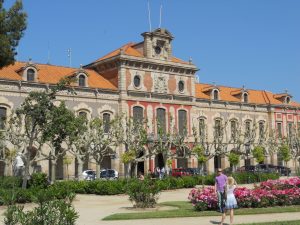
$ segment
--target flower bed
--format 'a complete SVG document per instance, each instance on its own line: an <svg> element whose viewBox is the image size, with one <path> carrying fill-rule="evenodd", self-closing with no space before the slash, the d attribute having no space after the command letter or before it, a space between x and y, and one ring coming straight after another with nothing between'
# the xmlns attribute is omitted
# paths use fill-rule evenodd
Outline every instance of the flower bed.
<svg viewBox="0 0 300 225"><path fill-rule="evenodd" d="M283 180L270 180L262 183L257 187L253 189L241 188L236 188L235 193L239 208L257 208L275 206L300 205L300 177ZM214 191L214 187L207 187L203 189L193 189L190 193L188 198L194 206L196 210L202 211L205 210L217 210L217 197Z"/></svg>

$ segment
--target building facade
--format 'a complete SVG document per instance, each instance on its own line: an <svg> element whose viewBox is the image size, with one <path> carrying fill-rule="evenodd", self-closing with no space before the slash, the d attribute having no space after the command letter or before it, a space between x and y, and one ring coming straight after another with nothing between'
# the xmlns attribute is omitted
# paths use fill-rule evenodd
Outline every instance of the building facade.
<svg viewBox="0 0 300 225"><path fill-rule="evenodd" d="M67 92L58 94L57 100L64 100L69 108L78 114L85 114L87 118L100 117L109 120L119 114L124 114L134 117L142 117L148 121L148 133L157 133L157 120L162 124L164 129L170 131L173 126L179 131L186 127L189 138L193 141L194 128L206 141L212 143L216 135L216 130L221 127L227 133L232 135L233 131L238 129L245 133L254 131L253 127L257 126L255 138L258 140L262 132L267 133L273 130L283 137L293 128L300 128L300 104L292 101L292 96L287 93L276 94L265 91L236 88L200 83L194 78L198 68L190 61L186 62L172 55L172 42L174 38L168 30L159 28L151 32L142 33L143 41L139 43L129 43L87 65L77 68L73 68L29 62L18 62L0 70L0 112L1 116L0 127L4 129L6 121L12 111L20 106L30 91L45 90L67 76L77 77L77 84L73 87L78 95L73 95ZM113 168L124 174L124 166L120 161L120 156L124 150L121 145L117 150L117 154L113 157L106 157L101 168ZM217 156L209 160L206 164L206 171L212 172L219 167L225 168L230 166L227 156ZM138 166L140 171L154 170L157 166L161 167L161 156L154 156ZM193 156L186 159L173 159L173 168L182 167L198 167L197 159ZM66 166L62 158L57 165L57 178L63 178L67 177ZM70 177L79 175L75 158L69 166ZM277 155L268 154L265 163L280 164ZM37 164L43 172L49 173L49 161L42 161ZM250 156L241 160L240 166L257 163ZM87 160L83 169L94 168L94 161ZM228 144L230 149L236 146ZM288 166L294 166L292 160Z"/></svg>

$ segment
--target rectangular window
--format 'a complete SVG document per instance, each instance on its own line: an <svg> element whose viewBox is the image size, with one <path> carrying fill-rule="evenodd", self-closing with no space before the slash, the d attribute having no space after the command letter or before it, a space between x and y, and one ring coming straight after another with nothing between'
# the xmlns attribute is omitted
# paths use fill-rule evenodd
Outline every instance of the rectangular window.
<svg viewBox="0 0 300 225"><path fill-rule="evenodd" d="M279 138L282 138L282 124L281 123L277 123L277 134Z"/></svg>
<svg viewBox="0 0 300 225"><path fill-rule="evenodd" d="M143 108L138 106L134 106L136 107L133 107L133 121L137 123L142 123L143 121Z"/></svg>
<svg viewBox="0 0 300 225"><path fill-rule="evenodd" d="M178 113L178 125L179 133L180 135L184 135L186 133L187 129L187 114L185 110L179 110Z"/></svg>
<svg viewBox="0 0 300 225"><path fill-rule="evenodd" d="M166 132L166 114L165 109L161 108L158 108L157 111L157 129L158 131L160 127L165 134Z"/></svg>
<svg viewBox="0 0 300 225"><path fill-rule="evenodd" d="M288 123L288 135L291 136L293 135L293 123Z"/></svg>

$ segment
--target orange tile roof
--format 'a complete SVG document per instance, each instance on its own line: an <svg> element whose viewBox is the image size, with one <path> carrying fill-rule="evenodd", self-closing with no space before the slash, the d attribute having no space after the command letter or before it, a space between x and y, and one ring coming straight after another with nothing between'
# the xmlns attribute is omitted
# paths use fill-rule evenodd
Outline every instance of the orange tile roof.
<svg viewBox="0 0 300 225"><path fill-rule="evenodd" d="M98 62L103 60L106 59L111 58L115 56L120 55L121 51L122 50L123 50L123 54L130 56L140 57L144 57L143 52L142 52L139 50L134 48L142 44L144 43L142 42L138 43L134 43L130 42L115 50L100 58L93 62ZM178 58L173 56L171 59L172 62L186 64L190 64Z"/></svg>
<svg viewBox="0 0 300 225"><path fill-rule="evenodd" d="M65 77L74 75L79 69L77 68L73 68L60 66L56 66L47 64L34 64L38 70L38 82L43 83L54 84L58 83L61 79ZM88 86L92 88L97 88L106 89L117 90L117 87L110 82L95 71L94 70L84 69L84 70L88 75ZM16 72L28 64L24 62L16 62L16 64L5 67L0 70L0 79L15 80L22 80L21 75Z"/></svg>
<svg viewBox="0 0 300 225"><path fill-rule="evenodd" d="M271 92L259 90L249 90L248 88L249 103L252 104L269 105L267 104L276 105L283 105L284 103L274 97L276 97L276 94L271 93ZM236 95L236 93L241 92L241 88L237 88L222 86L217 86L218 89L220 94L220 100L222 101L235 102L241 102L241 101L240 97ZM200 83L202 84L196 84L195 89L196 94L196 98L203 99L211 99L210 94L211 93L206 90L210 90L212 86L211 84L204 84ZM298 107L300 106L300 104L295 102L291 102L290 105Z"/></svg>

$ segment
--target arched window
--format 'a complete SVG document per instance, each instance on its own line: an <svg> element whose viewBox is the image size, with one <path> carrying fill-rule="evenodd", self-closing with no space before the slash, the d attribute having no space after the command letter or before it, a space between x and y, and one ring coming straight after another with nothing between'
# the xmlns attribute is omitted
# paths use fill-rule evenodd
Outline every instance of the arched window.
<svg viewBox="0 0 300 225"><path fill-rule="evenodd" d="M157 111L157 129L158 131L160 127L165 134L166 131L166 110L162 108L158 108Z"/></svg>
<svg viewBox="0 0 300 225"><path fill-rule="evenodd" d="M290 104L291 100L291 99L288 95L286 98L286 104Z"/></svg>
<svg viewBox="0 0 300 225"><path fill-rule="evenodd" d="M6 121L7 115L7 109L4 107L0 107L0 130L4 130L5 128Z"/></svg>
<svg viewBox="0 0 300 225"><path fill-rule="evenodd" d="M108 133L110 130L110 114L108 113L104 113L103 116L104 131L106 133Z"/></svg>
<svg viewBox="0 0 300 225"><path fill-rule="evenodd" d="M265 135L264 132L265 134L265 129L264 122L262 121L260 122L259 123L259 138L262 139L263 139Z"/></svg>
<svg viewBox="0 0 300 225"><path fill-rule="evenodd" d="M135 75L134 78L134 85L136 88L140 87L141 83L141 79L139 75Z"/></svg>
<svg viewBox="0 0 300 225"><path fill-rule="evenodd" d="M79 82L79 86L81 87L85 87L86 85L86 77L84 75L80 75L78 80Z"/></svg>
<svg viewBox="0 0 300 225"><path fill-rule="evenodd" d="M80 116L86 119L87 119L87 112L83 111L81 111L77 114Z"/></svg>
<svg viewBox="0 0 300 225"><path fill-rule="evenodd" d="M186 132L187 128L187 112L184 110L179 110L178 113L178 126L179 134L182 135Z"/></svg>
<svg viewBox="0 0 300 225"><path fill-rule="evenodd" d="M219 91L218 90L214 90L213 93L213 100L219 100Z"/></svg>
<svg viewBox="0 0 300 225"><path fill-rule="evenodd" d="M183 92L184 90L184 81L179 81L178 84L178 88L179 92Z"/></svg>
<svg viewBox="0 0 300 225"><path fill-rule="evenodd" d="M134 122L142 123L143 121L143 108L139 106L134 106L133 109L133 118Z"/></svg>
<svg viewBox="0 0 300 225"><path fill-rule="evenodd" d="M248 103L249 99L248 95L249 94L245 93L243 95L243 101L244 103Z"/></svg>
<svg viewBox="0 0 300 225"><path fill-rule="evenodd" d="M32 69L28 69L27 72L27 81L33 82L35 79L35 71Z"/></svg>
<svg viewBox="0 0 300 225"><path fill-rule="evenodd" d="M250 137L251 129L251 121L246 121L245 124L245 137L249 138Z"/></svg>

